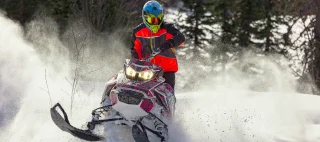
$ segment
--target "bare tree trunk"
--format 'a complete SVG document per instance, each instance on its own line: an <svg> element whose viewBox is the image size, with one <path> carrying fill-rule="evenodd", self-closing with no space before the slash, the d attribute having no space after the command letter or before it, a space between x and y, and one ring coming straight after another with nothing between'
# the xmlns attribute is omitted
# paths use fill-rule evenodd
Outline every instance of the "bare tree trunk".
<svg viewBox="0 0 320 142"><path fill-rule="evenodd" d="M271 17L269 14L269 10L270 10L268 7L268 12L266 13L267 15L267 26L266 28L268 29L267 34L265 48L265 52L269 52L271 47L271 38L272 34L271 32L272 28Z"/></svg>
<svg viewBox="0 0 320 142"><path fill-rule="evenodd" d="M316 22L314 30L315 38L315 48L313 54L313 59L310 64L310 72L319 90L320 88L320 10L317 10L316 15Z"/></svg>
<svg viewBox="0 0 320 142"><path fill-rule="evenodd" d="M23 21L24 5L24 0L20 0L19 7L20 9L19 13L19 17L20 21Z"/></svg>

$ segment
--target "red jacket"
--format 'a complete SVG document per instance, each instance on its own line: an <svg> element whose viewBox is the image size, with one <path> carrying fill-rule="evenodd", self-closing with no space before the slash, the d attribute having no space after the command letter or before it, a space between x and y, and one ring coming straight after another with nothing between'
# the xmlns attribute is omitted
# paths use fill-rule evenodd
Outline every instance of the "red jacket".
<svg viewBox="0 0 320 142"><path fill-rule="evenodd" d="M152 52L152 48L159 47L166 41L167 41L171 42L173 46L171 49L165 51L154 57L151 61L153 63L163 68L164 72L177 72L178 70L178 65L177 60L175 54L174 47L178 47L183 45L185 40L185 38L182 33L177 30L172 24L170 24L163 22L161 26L161 27L157 33L152 33L143 23L138 26L134 29L131 44L132 42L131 53L133 58L136 58L141 60L148 57Z"/></svg>

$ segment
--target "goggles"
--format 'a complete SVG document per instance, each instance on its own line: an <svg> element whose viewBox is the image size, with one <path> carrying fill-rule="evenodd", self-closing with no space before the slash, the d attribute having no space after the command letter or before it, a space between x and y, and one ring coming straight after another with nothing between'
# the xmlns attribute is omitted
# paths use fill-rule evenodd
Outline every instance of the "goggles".
<svg viewBox="0 0 320 142"><path fill-rule="evenodd" d="M157 17L151 14L147 15L143 15L146 22L151 25L160 25L162 21L162 14L161 14Z"/></svg>

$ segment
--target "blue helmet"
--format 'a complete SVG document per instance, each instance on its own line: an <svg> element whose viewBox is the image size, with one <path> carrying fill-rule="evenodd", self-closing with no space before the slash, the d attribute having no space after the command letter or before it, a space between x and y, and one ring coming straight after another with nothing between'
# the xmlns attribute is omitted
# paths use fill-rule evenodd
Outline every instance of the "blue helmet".
<svg viewBox="0 0 320 142"><path fill-rule="evenodd" d="M164 18L163 12L163 8L160 3L154 0L153 0L146 2L142 10L142 16L143 22L146 26L147 27L154 33L158 32L163 21L163 16Z"/></svg>

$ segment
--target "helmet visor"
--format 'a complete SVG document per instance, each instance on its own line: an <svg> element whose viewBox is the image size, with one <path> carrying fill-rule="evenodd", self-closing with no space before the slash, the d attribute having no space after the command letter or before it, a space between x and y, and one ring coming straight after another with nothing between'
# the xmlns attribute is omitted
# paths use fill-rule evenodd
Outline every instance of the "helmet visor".
<svg viewBox="0 0 320 142"><path fill-rule="evenodd" d="M162 21L162 17L160 15L160 18L155 16L151 14L147 15L143 15L146 22L150 25L160 25Z"/></svg>

